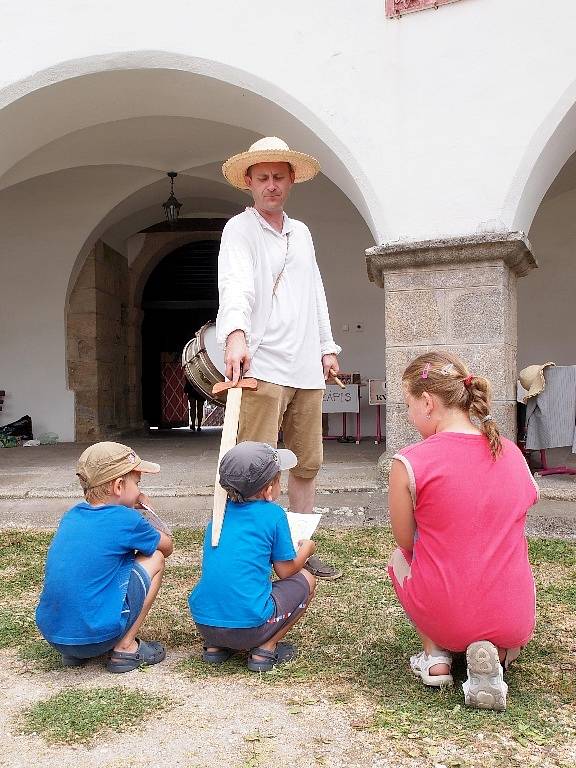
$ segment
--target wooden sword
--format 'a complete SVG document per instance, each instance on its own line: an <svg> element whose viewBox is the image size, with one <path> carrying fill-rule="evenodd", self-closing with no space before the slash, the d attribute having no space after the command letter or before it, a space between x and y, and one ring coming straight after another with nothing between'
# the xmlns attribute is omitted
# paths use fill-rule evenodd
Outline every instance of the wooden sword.
<svg viewBox="0 0 576 768"><path fill-rule="evenodd" d="M231 381L218 383L212 389L214 396L227 390L225 413L215 480L214 498L213 503L211 544L214 548L218 545L224 518L227 494L220 484L219 479L219 469L221 460L224 454L236 444L242 395L242 389L257 390L257 382L256 378L240 378L235 386Z"/></svg>

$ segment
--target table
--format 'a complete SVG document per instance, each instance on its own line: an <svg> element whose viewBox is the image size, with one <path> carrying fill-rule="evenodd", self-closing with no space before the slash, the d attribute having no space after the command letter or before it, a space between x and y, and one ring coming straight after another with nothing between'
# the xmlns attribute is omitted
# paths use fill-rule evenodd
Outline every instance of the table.
<svg viewBox="0 0 576 768"><path fill-rule="evenodd" d="M379 444L382 442L381 425L381 406L386 403L386 384L385 380L377 379L369 379L368 382L369 404L370 405L376 406L376 435L375 444Z"/></svg>
<svg viewBox="0 0 576 768"><path fill-rule="evenodd" d="M335 384L327 384L323 399L322 414L337 413L342 413L342 436L324 436L325 440L335 440L347 441L347 413L356 413L356 432L355 443L359 444L361 439L360 398L360 383L351 383L342 388Z"/></svg>

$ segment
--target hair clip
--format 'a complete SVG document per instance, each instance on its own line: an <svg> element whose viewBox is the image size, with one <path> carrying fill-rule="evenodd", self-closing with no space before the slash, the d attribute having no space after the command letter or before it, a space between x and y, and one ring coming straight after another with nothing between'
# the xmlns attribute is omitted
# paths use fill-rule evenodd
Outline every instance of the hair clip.
<svg viewBox="0 0 576 768"><path fill-rule="evenodd" d="M451 363L449 363L445 365L440 369L440 373L444 376L449 375L454 369L454 365Z"/></svg>
<svg viewBox="0 0 576 768"><path fill-rule="evenodd" d="M466 376L463 381L465 387L468 388L471 384L474 377L473 374L470 374Z"/></svg>
<svg viewBox="0 0 576 768"><path fill-rule="evenodd" d="M480 419L481 423L484 423L488 421L493 421L494 419L492 415L491 414L487 414L487 415L483 417Z"/></svg>
<svg viewBox="0 0 576 768"><path fill-rule="evenodd" d="M427 379L431 368L431 363L427 362L429 363L426 363L422 372L421 377L423 379Z"/></svg>

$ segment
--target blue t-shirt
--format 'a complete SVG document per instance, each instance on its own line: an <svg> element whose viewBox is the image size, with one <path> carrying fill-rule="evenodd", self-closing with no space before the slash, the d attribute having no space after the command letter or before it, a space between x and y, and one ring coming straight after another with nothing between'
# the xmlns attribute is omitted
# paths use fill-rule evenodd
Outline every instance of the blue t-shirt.
<svg viewBox="0 0 576 768"><path fill-rule="evenodd" d="M211 546L211 522L207 527L204 544L202 575L200 581L190 595L189 606L196 623L218 627L247 628L263 625L274 613L274 604L271 594L271 567L273 562L293 560L296 556L285 512L279 505L263 500L255 500L240 504L228 500L226 507L224 522L218 547Z"/></svg>
<svg viewBox="0 0 576 768"><path fill-rule="evenodd" d="M95 507L82 501L63 516L48 552L45 570L44 586L36 612L36 622L41 633L50 642L68 645L80 645L96 643L122 636L129 615L123 611L127 587L135 557L135 551L150 556L156 549L161 536L138 511L124 506L110 505Z"/></svg>

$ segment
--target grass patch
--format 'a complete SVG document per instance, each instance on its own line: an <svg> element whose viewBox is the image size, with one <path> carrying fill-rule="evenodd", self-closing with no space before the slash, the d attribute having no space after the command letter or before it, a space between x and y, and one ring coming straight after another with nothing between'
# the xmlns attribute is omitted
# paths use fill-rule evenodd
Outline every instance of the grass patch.
<svg viewBox="0 0 576 768"><path fill-rule="evenodd" d="M8 531L0 531L0 572L2 576L1 592L3 601L21 597L29 593L32 588L35 594L42 584L46 551L52 538L52 534L47 532L31 534L25 531Z"/></svg>
<svg viewBox="0 0 576 768"><path fill-rule="evenodd" d="M45 641L42 638L28 643L20 647L18 655L21 661L32 663L38 670L47 671L58 669L62 667L60 654Z"/></svg>
<svg viewBox="0 0 576 768"><path fill-rule="evenodd" d="M571 567L576 566L576 546L571 543L559 540L539 539L531 539L529 542L529 554L530 562L534 565L542 563L557 563L564 567Z"/></svg>
<svg viewBox="0 0 576 768"><path fill-rule="evenodd" d="M539 591L538 625L535 637L507 677L510 689L508 710L503 714L464 709L460 684L467 677L464 657L456 657L453 670L455 689L438 692L425 688L408 670L409 655L419 650L418 639L398 603L386 574L385 564L394 544L386 528L350 530L317 534L318 546L323 558L343 569L346 576L339 581L320 583L316 598L304 620L290 633L301 652L295 663L262 676L263 682L275 687L296 679L321 684L335 700L351 697L361 690L374 700L374 718L364 726L373 729L385 729L388 736L410 744L406 755L424 757L442 741L469 743L478 732L491 733L498 740L512 739L517 745L560 745L575 734L576 696L573 639L576 628L572 599L576 575L574 568L576 548L571 544L538 540L530 543L536 574L554 564L554 578L549 577ZM196 639L196 655L182 664L182 669L191 676L248 676L243 655L219 667L209 668L199 660L199 643Z"/></svg>
<svg viewBox="0 0 576 768"><path fill-rule="evenodd" d="M22 732L39 734L50 743L88 743L99 733L107 729L122 731L139 723L143 717L167 708L171 703L169 699L119 687L79 690L65 690L44 701L39 702L24 711L22 715Z"/></svg>
<svg viewBox="0 0 576 768"><path fill-rule="evenodd" d="M0 532L0 613L0 648L17 648L19 658L42 670L52 669L59 665L59 656L41 637L35 625L34 612L42 583L46 553L53 534L48 532L36 532L4 530Z"/></svg>
<svg viewBox="0 0 576 768"><path fill-rule="evenodd" d="M538 539L530 541L530 555L538 588L538 622L535 636L509 674L509 705L505 714L464 709L460 684L465 678L465 661L457 658L454 665L455 688L450 691L429 691L408 670L408 657L419 649L417 636L401 610L388 579L385 564L394 544L387 528L372 528L320 532L316 537L322 557L345 570L342 580L320 583L315 600L305 618L290 635L301 651L296 662L261 676L261 683L277 688L281 697L285 686L300 681L321 686L323 694L336 703L361 695L371 704L372 714L360 727L387 735L409 756L429 759L439 744L470 745L480 733L489 734L491 747L505 762L511 756L510 746L551 751L576 737L576 669L574 653L576 630L576 546L570 543ZM18 649L20 657L39 670L57 667L59 658L39 636L32 620L50 536L44 533L6 532L0 534L2 549L0 556L0 646ZM144 628L144 636L163 642L170 648L180 647L191 653L179 669L193 680L214 677L255 679L246 668L243 654L216 668L200 662L201 641L188 614L187 596L199 576L203 531L177 529L175 554L168 563L159 599L153 607ZM97 697L94 715L83 716L88 723L109 705ZM135 720L140 705L134 704ZM117 728L111 719L107 726Z"/></svg>

